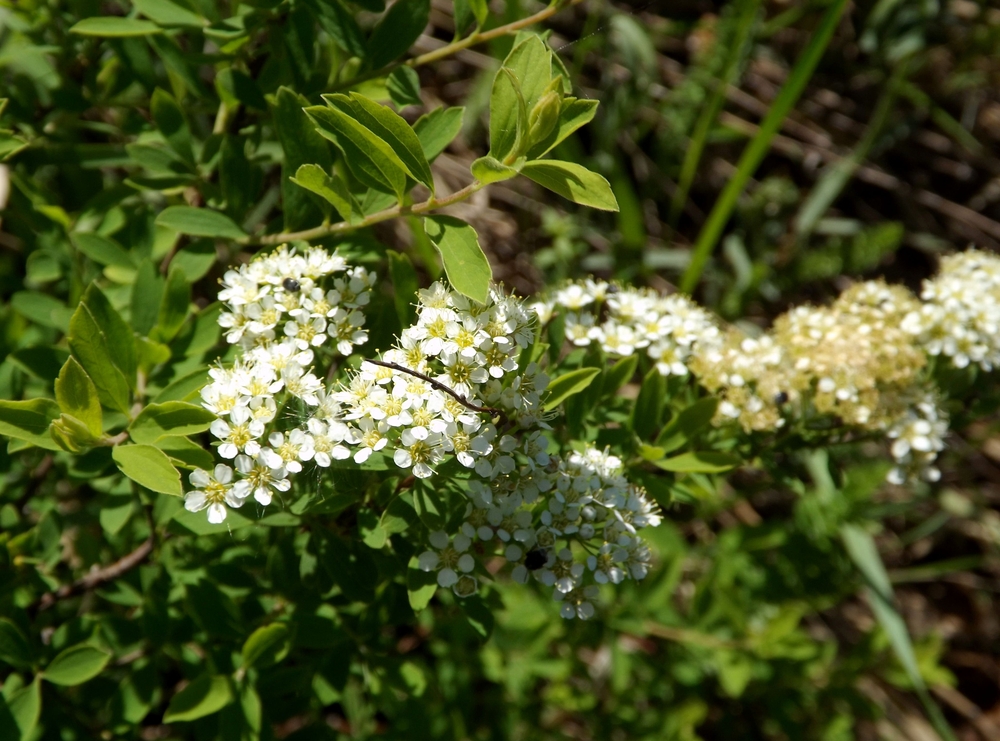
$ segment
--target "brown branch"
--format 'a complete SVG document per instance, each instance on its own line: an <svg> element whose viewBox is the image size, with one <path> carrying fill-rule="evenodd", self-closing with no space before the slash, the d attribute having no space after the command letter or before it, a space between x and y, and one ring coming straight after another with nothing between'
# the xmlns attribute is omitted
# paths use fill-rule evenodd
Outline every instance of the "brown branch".
<svg viewBox="0 0 1000 741"><path fill-rule="evenodd" d="M71 583L43 595L39 600L29 607L29 611L36 612L41 612L51 607L57 602L94 589L121 576L142 563L152 552L155 542L155 537L151 534L148 539L133 551L110 565L94 570Z"/></svg>
<svg viewBox="0 0 1000 741"><path fill-rule="evenodd" d="M465 407L475 412L486 413L500 418L501 422L506 420L506 415L502 410L492 407L478 406L468 401L468 399L454 390L425 374L405 367L396 363L367 359L363 362L366 362L406 373L429 383L432 387L449 395Z"/></svg>

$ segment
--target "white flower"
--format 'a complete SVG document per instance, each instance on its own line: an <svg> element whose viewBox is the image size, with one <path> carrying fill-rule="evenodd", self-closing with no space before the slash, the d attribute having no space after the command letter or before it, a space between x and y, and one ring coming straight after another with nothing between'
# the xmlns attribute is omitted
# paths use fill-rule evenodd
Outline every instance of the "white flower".
<svg viewBox="0 0 1000 741"><path fill-rule="evenodd" d="M219 453L223 458L232 459L242 452L254 457L260 450L261 446L257 440L264 432L264 424L252 418L250 411L246 407L240 406L231 410L229 422L221 419L215 420L209 429L213 435L223 441L219 448Z"/></svg>
<svg viewBox="0 0 1000 741"><path fill-rule="evenodd" d="M334 421L327 423L316 418L311 418L308 423L308 429L312 437L314 454L313 459L316 465L325 468L330 466L333 460L343 460L350 457L350 450L342 444L349 435L349 431L346 425L340 422Z"/></svg>
<svg viewBox="0 0 1000 741"><path fill-rule="evenodd" d="M426 427L417 427L402 431L400 438L401 446L394 452L393 461L401 468L412 468L413 475L418 478L427 478L433 474L433 470L430 465L439 462L442 456L441 445L441 433L431 432Z"/></svg>
<svg viewBox="0 0 1000 741"><path fill-rule="evenodd" d="M429 534L430 544L437 550L428 550L421 554L418 559L419 567L426 572L437 571L437 581L440 587L455 587L459 582L461 574L467 574L475 569L475 561L472 555L466 552L471 544L471 540L463 534L459 533L451 539L444 531L436 531Z"/></svg>
<svg viewBox="0 0 1000 741"><path fill-rule="evenodd" d="M245 455L239 455L235 461L236 468L244 478L236 483L235 487L242 498L252 495L257 502L265 506L271 503L272 499L271 489L281 493L290 490L291 483L287 478L286 470L282 467L275 468L269 465L264 455L259 455L255 458Z"/></svg>
<svg viewBox="0 0 1000 741"><path fill-rule="evenodd" d="M301 462L312 460L315 453L314 448L314 440L309 434L301 429L292 429L286 439L283 433L275 431L269 436L268 441L271 447L267 461L272 468L284 467L289 473L299 473L302 469Z"/></svg>
<svg viewBox="0 0 1000 741"><path fill-rule="evenodd" d="M184 504L186 510L196 512L208 508L208 521L215 524L223 522L228 514L225 505L239 509L244 500L232 485L233 471L228 465L217 464L212 474L200 469L193 470L188 479L197 489L186 494Z"/></svg>

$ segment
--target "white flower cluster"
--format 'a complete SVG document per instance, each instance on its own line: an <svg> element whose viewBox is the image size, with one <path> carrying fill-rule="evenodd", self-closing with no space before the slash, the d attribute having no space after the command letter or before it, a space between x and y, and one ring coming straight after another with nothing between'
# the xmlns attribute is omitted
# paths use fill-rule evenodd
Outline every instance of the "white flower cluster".
<svg viewBox="0 0 1000 741"><path fill-rule="evenodd" d="M640 289L594 280L567 283L531 306L543 322L548 322L557 310L565 315L565 338L575 346L584 347L596 342L611 357L624 357L643 349L652 360L661 374L682 376L688 373L688 361L697 343L715 340L719 335L719 329L711 314L681 295L661 296L651 289Z"/></svg>
<svg viewBox="0 0 1000 741"><path fill-rule="evenodd" d="M514 462L509 454L516 445L515 437L500 435L490 416L500 415L524 428L537 425L541 417L540 395L549 379L533 364L519 373L518 354L533 340L533 318L520 301L492 289L486 304L478 304L437 282L428 289L420 290L416 324L404 330L396 347L386 352L380 362L367 361L331 399L343 407L337 416L347 423L346 442L359 447L353 460L363 464L373 453L385 450L400 468L409 469L416 478L428 478L449 453L463 466L488 479L510 469Z"/></svg>
<svg viewBox="0 0 1000 741"><path fill-rule="evenodd" d="M438 585L452 588L460 597L472 594L478 589L477 564L473 551L491 558L501 558L512 564L512 579L524 584L532 577L551 588L565 618L588 619L593 613L599 584L618 584L627 579L642 580L650 568L650 550L637 531L661 524L658 506L647 498L645 491L624 479L621 459L593 448L571 454L564 460L546 452L546 438L537 432L527 435L510 456L515 466L490 480L471 479L466 493L470 500L459 532L451 537L441 530L430 535L432 549L422 553L418 560L423 571L437 571Z"/></svg>
<svg viewBox="0 0 1000 741"><path fill-rule="evenodd" d="M931 356L945 355L957 368L964 368L973 363L988 372L1000 366L1000 257L973 249L964 252L944 257L938 275L924 282L921 293L923 304L905 317L902 327L915 336L923 349Z"/></svg>
<svg viewBox="0 0 1000 741"><path fill-rule="evenodd" d="M367 341L362 308L368 304L375 275L360 267L349 267L342 256L313 247L300 254L284 246L224 275L219 298L229 309L218 318L228 342L240 346L242 355L232 367L210 369L211 382L201 390L202 404L219 417L209 430L219 440L218 455L233 462L239 478L235 482L232 467L219 463L212 474L196 469L189 478L195 489L185 496L185 508L196 512L207 508L209 522L223 522L229 507L240 507L251 496L262 505L270 504L274 493L290 489L289 473L300 472L305 461L328 467L334 458L346 458L350 453L343 445L348 428L336 420L336 405L326 396L321 379L311 370L316 351L349 355L354 347ZM288 398L296 398L315 411L305 427L283 431L267 430Z"/></svg>

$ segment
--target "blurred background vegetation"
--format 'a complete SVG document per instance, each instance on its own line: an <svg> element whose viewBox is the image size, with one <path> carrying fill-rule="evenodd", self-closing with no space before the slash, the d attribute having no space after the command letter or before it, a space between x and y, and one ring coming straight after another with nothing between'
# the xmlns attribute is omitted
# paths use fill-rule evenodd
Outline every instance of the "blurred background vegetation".
<svg viewBox="0 0 1000 741"><path fill-rule="evenodd" d="M656 739L933 739L937 736L860 591L862 584L835 533L847 518L879 523L877 541L932 695L960 739L1000 739L1000 428L988 397L954 413L941 482L912 489L884 485L882 464L846 460L844 482L817 481L801 461L786 462L811 486L742 469L723 483L672 494L665 524L649 535L660 563L640 586L631 585L591 623L563 622L541 593L507 588L492 636L485 642L447 597L408 628L381 629L378 615L357 614L349 627L374 655L401 658L407 698L393 703L377 680L337 664L310 673L294 665L273 674L262 694L275 697L270 737L306 739L330 737ZM549 18L550 38L582 95L602 101L596 119L559 152L607 176L622 208L618 215L577 209L522 180L494 185L455 210L477 228L498 280L529 296L552 281L593 273L671 291L680 283L727 182L748 177L697 285L695 297L730 322L763 326L792 304L826 301L853 280L881 276L917 289L942 254L968 245L1000 249L1000 9L985 0L862 0L848 4L804 90L770 142L759 168L741 173L741 155L789 79L830 2L624 2L581 1ZM0 2L0 96L11 99L0 124L14 133L3 141L11 156L0 182L0 352L2 397L14 399L31 371L9 357L60 325L36 297L45 294L72 308L81 293L65 263L65 226L82 222L127 244L153 239L152 215L125 195L192 185L183 168L135 146L150 114L120 99L114 120L94 116L93 98L119 94L135 82L190 90L184 113L206 135L216 122L202 87L237 96L244 105L220 146L236 152L226 169L197 190L250 228L282 220L280 176L263 98L289 79L310 99L330 89L331 63L297 5L269 30L282 39L248 74L256 85L237 92L241 78L214 79L211 59L167 47L158 49L166 68L143 68L143 45L69 37L68 29L80 16L122 11L111 2ZM466 105L464 133L435 163L436 174L454 191L468 183L468 164L487 150L486 110L491 77L512 40L506 36L418 69L424 106ZM52 523L31 499L71 485L4 460L8 481L0 493L0 530L20 531L27 522ZM217 277L237 255L196 241L185 248L200 304L214 300ZM410 54L433 52L455 36L455 1L433 0L428 24ZM79 569L101 560L100 531L65 553L53 523L41 559ZM420 253L405 219L380 226L365 238ZM494 26L538 9L518 0L492 4ZM234 566L219 563L215 578L235 595L247 587ZM170 738L171 731L152 716L143 721L140 738ZM197 545L206 564L231 544L215 540ZM103 43L111 44L119 62L98 64ZM269 573L283 574L282 553L269 554ZM81 718L65 718L64 728L86 728ZM296 699L310 687L320 705ZM116 281L113 259L103 274ZM59 630L81 632L79 620Z"/></svg>

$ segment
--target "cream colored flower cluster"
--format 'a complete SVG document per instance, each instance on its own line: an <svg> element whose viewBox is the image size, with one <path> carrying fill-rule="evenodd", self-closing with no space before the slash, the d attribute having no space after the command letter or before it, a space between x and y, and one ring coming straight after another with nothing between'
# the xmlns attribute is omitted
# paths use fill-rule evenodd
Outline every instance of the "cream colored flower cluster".
<svg viewBox="0 0 1000 741"><path fill-rule="evenodd" d="M921 294L924 303L907 314L902 327L914 336L919 344L931 356L946 356L958 369L974 364L987 371L1000 367L1000 257L974 249L942 258L939 274L923 283Z"/></svg>
<svg viewBox="0 0 1000 741"><path fill-rule="evenodd" d="M813 422L822 417L851 430L876 432L892 440L891 451L897 465L890 478L899 481L916 474L935 479L938 472L929 466L942 448L947 422L922 371L926 363L926 355L902 325L905 317L919 308L919 301L904 288L874 281L853 285L828 307L799 306L779 317L770 333L751 339L732 329L720 344L701 343L690 366L701 384L721 398L716 421L735 420L747 431L778 430L791 420Z"/></svg>
<svg viewBox="0 0 1000 741"><path fill-rule="evenodd" d="M624 357L640 350L652 358L661 374L682 376L688 373L688 361L697 342L717 339L720 331L711 314L681 295L661 296L654 291L589 279L584 281L570 282L544 296L532 306L543 322L549 321L557 310L563 315L566 339L575 346L584 347L596 342L610 357Z"/></svg>

